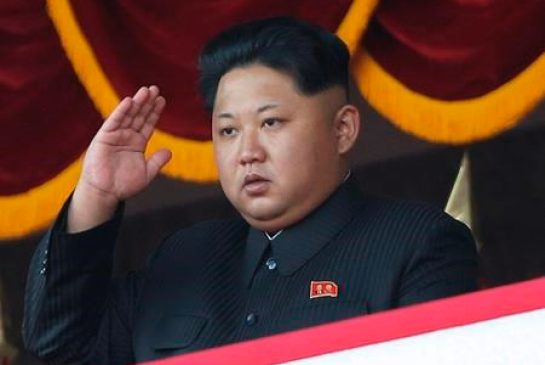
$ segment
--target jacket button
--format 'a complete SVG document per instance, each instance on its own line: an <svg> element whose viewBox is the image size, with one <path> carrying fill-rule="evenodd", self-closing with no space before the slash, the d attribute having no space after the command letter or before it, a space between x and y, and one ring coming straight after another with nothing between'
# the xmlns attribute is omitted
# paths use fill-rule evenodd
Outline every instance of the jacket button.
<svg viewBox="0 0 545 365"><path fill-rule="evenodd" d="M248 314L245 321L248 326L250 326L254 325L257 321L257 315L255 313L251 313L249 314Z"/></svg>
<svg viewBox="0 0 545 365"><path fill-rule="evenodd" d="M266 266L267 266L269 270L273 270L277 267L277 263L275 259L273 258L269 258L266 262Z"/></svg>

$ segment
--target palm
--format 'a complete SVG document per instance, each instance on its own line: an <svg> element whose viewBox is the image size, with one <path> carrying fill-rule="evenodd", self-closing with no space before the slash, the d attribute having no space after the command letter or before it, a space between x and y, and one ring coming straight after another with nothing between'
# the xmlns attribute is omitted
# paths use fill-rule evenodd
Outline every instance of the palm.
<svg viewBox="0 0 545 365"><path fill-rule="evenodd" d="M148 142L165 104L164 98L159 95L158 87L153 86L149 88L142 88L131 98L125 98L116 108L97 133L88 149L85 157L81 180L86 185L103 193L114 196L118 200L126 199L146 188L170 157L170 152L165 150L158 151L146 161L144 153Z"/></svg>

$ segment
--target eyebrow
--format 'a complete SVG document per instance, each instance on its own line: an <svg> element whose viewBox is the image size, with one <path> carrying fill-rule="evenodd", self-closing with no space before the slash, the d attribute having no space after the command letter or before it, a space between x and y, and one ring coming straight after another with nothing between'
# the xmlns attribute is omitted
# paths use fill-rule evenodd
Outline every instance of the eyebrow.
<svg viewBox="0 0 545 365"><path fill-rule="evenodd" d="M261 113L268 110L273 109L279 106L278 104L267 104L263 106L262 106L257 109L257 113ZM223 118L234 119L234 115L228 112L223 112L225 113L221 113L217 116L218 120L219 118Z"/></svg>
<svg viewBox="0 0 545 365"><path fill-rule="evenodd" d="M260 113L270 109L274 109L274 108L278 107L278 104L269 104L262 106L257 109L257 112Z"/></svg>

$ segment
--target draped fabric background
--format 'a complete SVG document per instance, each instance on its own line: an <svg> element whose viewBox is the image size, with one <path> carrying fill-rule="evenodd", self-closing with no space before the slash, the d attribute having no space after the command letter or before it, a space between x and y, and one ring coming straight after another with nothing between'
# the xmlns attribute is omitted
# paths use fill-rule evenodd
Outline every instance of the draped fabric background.
<svg viewBox="0 0 545 365"><path fill-rule="evenodd" d="M196 89L197 80L196 59L204 41L228 25L244 20L270 15L293 14L335 31L351 3L339 0L284 2L263 1L257 6L250 0L232 2L172 1L153 2L143 1L75 1L53 0L48 2L13 0L1 5L2 53L9 56L1 59L8 66L2 69L0 99L2 103L2 129L0 163L0 208L4 213L0 220L0 238L20 237L47 226L76 182L80 166L79 159L104 117L108 115L122 95L132 94L138 85L155 83L159 85L167 98L169 105L150 144L151 151L165 145L173 150L174 158L164 171L171 176L192 181L215 181L216 174L209 137L209 125ZM22 143L25 151L19 151Z"/></svg>
<svg viewBox="0 0 545 365"><path fill-rule="evenodd" d="M393 0L384 0L364 41L365 47L380 65L410 89L433 98L444 100L462 100L481 96L503 85L523 71L545 51L545 26L543 21L545 13L545 3L540 0L513 1L509 0L481 1Z"/></svg>
<svg viewBox="0 0 545 365"><path fill-rule="evenodd" d="M383 0L380 5L363 43L369 54L361 53L355 59L355 76L362 92L371 104L400 128L427 140L445 143L469 143L495 135L513 126L544 97L545 91L543 83L536 81L545 79L545 2L541 0L440 0Z"/></svg>
<svg viewBox="0 0 545 365"><path fill-rule="evenodd" d="M101 119L75 73L61 46L58 36L53 26L42 1L20 1L0 1L0 121L1 125L0 142L0 196L7 196L24 192L46 182L54 177L76 159L84 150L86 145L100 124Z"/></svg>
<svg viewBox="0 0 545 365"><path fill-rule="evenodd" d="M381 2L368 0L300 0L291 2L238 0L234 1L162 1L126 0L110 1L60 0L40 1L10 0L0 4L1 53L0 92L2 133L0 137L0 208L4 213L0 223L0 238L19 237L47 226L76 181L80 166L79 159L97 128L122 96L132 94L139 85L159 84L169 103L149 150L165 146L173 150L175 156L163 172L169 176L195 182L215 181L217 175L212 159L209 122L196 88L197 80L196 59L204 42L225 27L242 21L267 16L289 14L317 23L332 31L338 30L354 52L354 76L361 91L371 104L403 130L427 140L448 143L468 143L494 135L513 125L545 95L545 84L535 82L537 76L545 76L545 32L544 28L545 4L542 0L513 1L449 0L386 0ZM376 6L368 31L360 35Z"/></svg>
<svg viewBox="0 0 545 365"><path fill-rule="evenodd" d="M22 312L22 293L28 260L38 239L76 183L83 153L97 129L122 95L132 94L139 85L158 84L168 99L168 106L149 147L151 151L164 146L173 150L175 156L151 188L128 207L129 214L118 245L116 259L118 272L139 267L161 238L174 229L206 218L230 216L234 213L215 184L217 174L212 160L209 121L197 92L196 57L205 40L230 24L263 16L294 15L319 24L341 35L353 53L352 70L358 105L364 109L364 135L356 147L354 171L366 191L425 201L444 207L457 171L462 153L467 150L471 165L471 205L475 218L474 232L483 240L482 263L483 286L492 286L545 274L542 213L545 202L545 103L545 0L297 0L293 1L211 0L1 0L0 5L0 281L6 295L3 310L11 319L5 322L7 340L20 347L19 329Z"/></svg>

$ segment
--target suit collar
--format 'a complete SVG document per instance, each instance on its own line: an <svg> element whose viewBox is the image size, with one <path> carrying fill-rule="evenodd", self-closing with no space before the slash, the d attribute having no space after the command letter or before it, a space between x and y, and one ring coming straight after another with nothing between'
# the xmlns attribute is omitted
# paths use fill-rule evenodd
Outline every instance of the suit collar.
<svg viewBox="0 0 545 365"><path fill-rule="evenodd" d="M342 183L332 195L320 206L298 223L286 229L270 243L273 257L277 260L279 274L284 275L290 275L294 273L316 254L342 230L354 216L361 206L362 202L362 195L354 178L349 178L346 182ZM245 282L249 284L269 245L269 241L263 232L254 228L250 227L246 242L244 270Z"/></svg>
<svg viewBox="0 0 545 365"><path fill-rule="evenodd" d="M267 238L263 232L252 227L250 227L246 242L244 262L244 280L247 285L249 285L256 269L262 258L269 244L269 242Z"/></svg>

